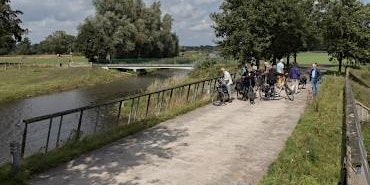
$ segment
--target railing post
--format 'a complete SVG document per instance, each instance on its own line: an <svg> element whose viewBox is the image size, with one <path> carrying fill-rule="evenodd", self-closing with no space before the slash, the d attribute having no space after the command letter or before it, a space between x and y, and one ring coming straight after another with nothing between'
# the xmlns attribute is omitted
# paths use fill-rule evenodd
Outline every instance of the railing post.
<svg viewBox="0 0 370 185"><path fill-rule="evenodd" d="M134 119L134 123L136 121L138 109L139 109L140 97L138 97L138 98L135 110Z"/></svg>
<svg viewBox="0 0 370 185"><path fill-rule="evenodd" d="M53 121L53 118L51 118L49 124L48 132L46 145L45 149L45 153L49 152L48 151L49 142L50 138L50 134Z"/></svg>
<svg viewBox="0 0 370 185"><path fill-rule="evenodd" d="M132 101L130 111L128 122L129 125L131 121L131 119L132 113L134 105L134 100L135 100L133 97Z"/></svg>
<svg viewBox="0 0 370 185"><path fill-rule="evenodd" d="M188 102L190 93L191 83L188 87L188 89L186 101Z"/></svg>
<svg viewBox="0 0 370 185"><path fill-rule="evenodd" d="M171 103L174 89L171 89L170 94L169 100L167 104L167 108L165 109L168 109L168 107L171 107Z"/></svg>
<svg viewBox="0 0 370 185"><path fill-rule="evenodd" d="M10 161L11 165L11 173L14 175L18 174L19 170L20 172L21 162L21 157L20 144L18 142L14 141L13 140L10 144L10 153L11 157Z"/></svg>
<svg viewBox="0 0 370 185"><path fill-rule="evenodd" d="M120 101L118 111L117 122L116 120L118 126L118 124L119 124L121 112L122 104L124 102Z"/></svg>
<svg viewBox="0 0 370 185"><path fill-rule="evenodd" d="M96 133L98 122L99 124L100 112L100 107L99 105L97 112L96 121L95 122L94 133Z"/></svg>
<svg viewBox="0 0 370 185"><path fill-rule="evenodd" d="M21 155L22 159L24 157L25 149L27 134L28 127L28 123L24 122L25 124L25 126L23 134L22 143L21 151Z"/></svg>
<svg viewBox="0 0 370 185"><path fill-rule="evenodd" d="M145 117L146 119L148 117L149 107L150 106L151 94L149 94L148 97L146 110Z"/></svg>
<svg viewBox="0 0 370 185"><path fill-rule="evenodd" d="M59 125L57 138L56 145L57 149L59 147L59 143L61 131L62 124L63 120L63 116L61 116L60 119Z"/></svg>
<svg viewBox="0 0 370 185"><path fill-rule="evenodd" d="M205 80L202 85L201 95L203 96L204 94Z"/></svg>
<svg viewBox="0 0 370 185"><path fill-rule="evenodd" d="M77 131L76 139L79 140L80 138L81 127L83 115L83 110L81 110L80 113L79 121Z"/></svg>

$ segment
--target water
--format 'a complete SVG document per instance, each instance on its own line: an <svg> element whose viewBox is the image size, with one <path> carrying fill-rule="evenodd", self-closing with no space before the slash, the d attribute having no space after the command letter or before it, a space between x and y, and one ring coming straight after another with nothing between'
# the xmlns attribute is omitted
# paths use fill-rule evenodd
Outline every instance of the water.
<svg viewBox="0 0 370 185"><path fill-rule="evenodd" d="M138 93L144 90L157 79L163 79L180 75L185 75L187 71L183 70L161 70L147 76L130 77L107 84L94 86L89 88L72 90L48 95L30 98L0 105L0 164L9 159L9 143L13 140L20 141L23 130L22 120L66 110L80 107L97 103L105 102L114 99L120 98ZM45 132L40 131L47 129L46 124L39 124L34 127L29 129L29 135L35 137L28 140L43 140L41 142L46 139ZM32 150L39 150L40 142L30 142L32 143L27 143ZM68 119L72 120L78 118L78 114L63 119L63 122ZM69 133L61 132L64 133L64 137L67 137ZM54 127L51 129L54 130L58 128ZM54 120L54 122L59 122L59 120ZM88 118L85 123L89 121Z"/></svg>

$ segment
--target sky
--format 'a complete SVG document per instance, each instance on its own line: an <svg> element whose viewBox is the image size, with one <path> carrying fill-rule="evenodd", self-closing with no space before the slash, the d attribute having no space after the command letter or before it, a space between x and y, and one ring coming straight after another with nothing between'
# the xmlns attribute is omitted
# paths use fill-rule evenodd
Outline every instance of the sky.
<svg viewBox="0 0 370 185"><path fill-rule="evenodd" d="M76 35L78 25L80 25L86 17L94 15L95 10L91 0L12 0L11 4L14 9L20 10L24 13L21 17L24 27L29 29L30 33L28 35L33 43L37 43L41 41L46 37L55 31L60 30L64 30L69 34ZM214 42L215 38L213 29L211 28L212 22L209 17L209 14L213 12L217 12L222 1L223 0L160 0L162 4L162 12L171 14L174 19L174 32L176 32L180 40L180 45L192 46L207 45L215 45ZM144 0L148 6L151 3L156 0ZM370 3L370 0L362 0L366 3Z"/></svg>
<svg viewBox="0 0 370 185"><path fill-rule="evenodd" d="M20 16L24 27L29 29L30 32L28 36L34 44L42 41L46 37L55 31L60 30L65 30L68 34L77 35L77 28L83 21L87 17L95 14L95 9L92 3L92 0L14 0L10 2L13 9L21 10L24 14ZM168 13L172 15L174 20L173 30L179 37L180 41L180 45L192 46L205 45L215 45L214 42L215 38L213 29L211 28L212 22L209 16L210 13L218 11L220 5L222 0L160 0L162 5L162 14ZM156 0L144 0L147 6Z"/></svg>

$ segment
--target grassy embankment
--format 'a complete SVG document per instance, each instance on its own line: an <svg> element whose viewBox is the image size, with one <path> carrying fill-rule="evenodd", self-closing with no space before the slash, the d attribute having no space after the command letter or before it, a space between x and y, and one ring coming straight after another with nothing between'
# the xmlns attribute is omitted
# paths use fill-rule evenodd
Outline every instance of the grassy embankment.
<svg viewBox="0 0 370 185"><path fill-rule="evenodd" d="M100 83L105 83L126 76L116 71L109 71L97 68L22 68L21 70L15 69L10 69L6 71L0 71L0 103L18 99L60 91L67 90L84 86L94 85Z"/></svg>
<svg viewBox="0 0 370 185"><path fill-rule="evenodd" d="M267 174L260 183L264 185L287 184L307 185L338 184L341 166L340 161L341 153L343 107L343 91L344 79L341 77L326 76L321 86L321 91L317 99L310 103L307 107L293 133L286 142L286 146L280 154L278 158L270 167Z"/></svg>
<svg viewBox="0 0 370 185"><path fill-rule="evenodd" d="M28 179L34 175L69 161L84 153L97 149L107 144L122 138L126 136L131 135L140 131L154 126L164 121L185 113L208 103L210 98L206 96L193 96L189 99L197 98L196 101L188 102L182 93L182 91L175 91L173 96L177 98L165 109L159 114L155 111L151 111L149 114L149 118L143 120L144 116L145 101L140 101L143 102L139 105L138 120L134 124L126 125L128 109L123 109L122 112L125 117L121 117L121 126L111 128L97 135L88 137L80 141L68 143L62 147L46 154L40 154L29 157L22 162L22 171L16 176L11 175L10 165L9 164L0 168L0 184L26 184ZM171 86L177 85L192 81L195 81L212 76L218 76L220 66L225 66L231 71L235 70L235 66L232 61L231 64L224 65L217 62L213 62L205 61L204 63L198 64L195 70L188 75L190 76L179 79L174 78L154 83L149 89L148 91L152 91L165 88ZM150 106L155 110L156 105L152 103ZM151 102L158 101L154 96ZM208 67L206 71L204 67ZM167 98L164 102L168 102Z"/></svg>

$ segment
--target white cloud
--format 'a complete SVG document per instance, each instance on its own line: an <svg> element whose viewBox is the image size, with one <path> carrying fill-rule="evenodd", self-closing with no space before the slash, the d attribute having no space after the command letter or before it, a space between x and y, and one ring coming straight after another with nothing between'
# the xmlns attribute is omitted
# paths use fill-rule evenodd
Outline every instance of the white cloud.
<svg viewBox="0 0 370 185"><path fill-rule="evenodd" d="M14 0L10 2L14 8L22 11L25 13L21 17L24 23L24 27L31 29L29 36L33 42L38 42L42 40L51 33L57 30L64 30L71 34L77 34L77 27L87 17L94 14L95 10L91 0ZM171 14L174 19L174 32L176 32L180 39L180 44L185 45L200 45L213 44L214 36L211 26L212 22L209 17L209 14L217 10L221 0L161 0L162 8L162 12ZM145 0L147 6L156 0Z"/></svg>

